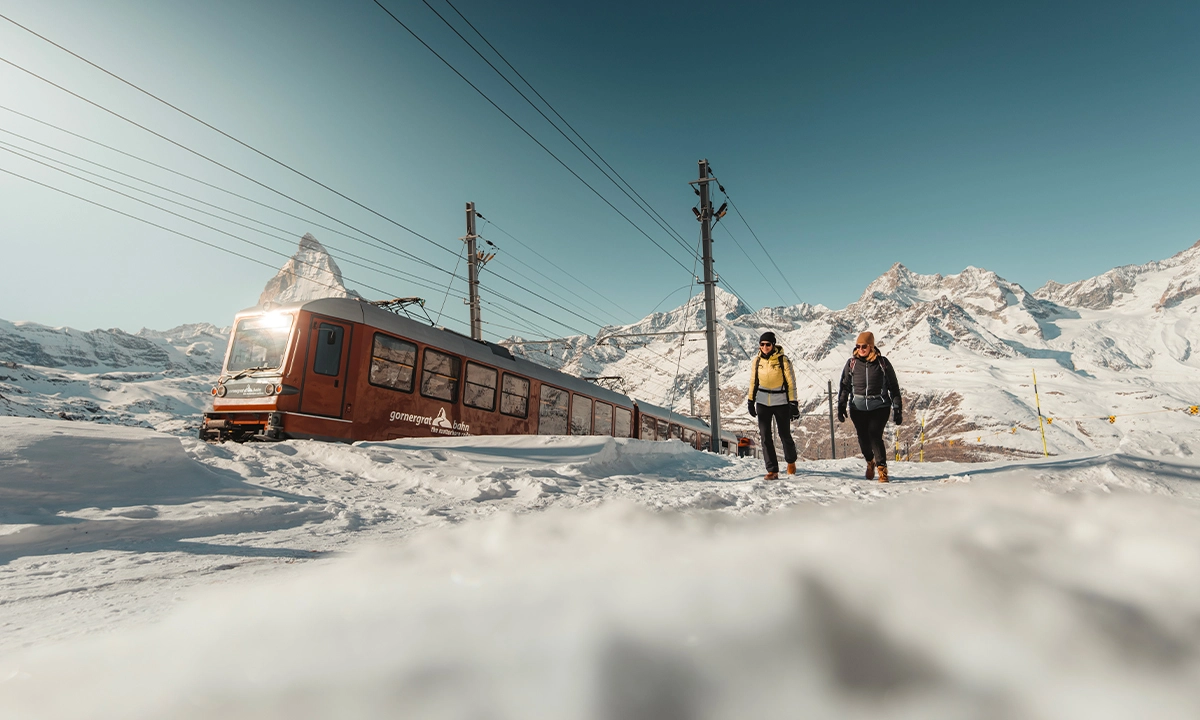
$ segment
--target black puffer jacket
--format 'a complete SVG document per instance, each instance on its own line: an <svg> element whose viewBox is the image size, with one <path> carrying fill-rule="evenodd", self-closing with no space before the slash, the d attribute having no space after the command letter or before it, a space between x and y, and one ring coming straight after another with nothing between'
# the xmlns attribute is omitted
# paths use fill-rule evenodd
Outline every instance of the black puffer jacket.
<svg viewBox="0 0 1200 720"><path fill-rule="evenodd" d="M896 374L890 362L882 354L878 354L874 360L853 357L848 360L843 370L839 386L838 405L840 413L845 414L849 400L853 399L856 410L872 410L890 406L894 409L900 409L902 405L901 395Z"/></svg>

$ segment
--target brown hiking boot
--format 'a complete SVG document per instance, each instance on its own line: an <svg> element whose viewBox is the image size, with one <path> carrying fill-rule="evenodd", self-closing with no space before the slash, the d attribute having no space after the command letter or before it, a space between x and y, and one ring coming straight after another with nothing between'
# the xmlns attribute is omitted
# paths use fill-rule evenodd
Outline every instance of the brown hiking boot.
<svg viewBox="0 0 1200 720"><path fill-rule="evenodd" d="M768 472L765 476L764 480L777 480L779 476L777 472Z"/></svg>
<svg viewBox="0 0 1200 720"><path fill-rule="evenodd" d="M796 475L796 467L795 463L788 463L786 469L788 475Z"/></svg>
<svg viewBox="0 0 1200 720"><path fill-rule="evenodd" d="M889 479L888 470L886 465L878 465L879 475L879 483L888 483Z"/></svg>
<svg viewBox="0 0 1200 720"><path fill-rule="evenodd" d="M870 480L874 479L875 475L876 464L873 460L867 462L867 467L865 473L865 479Z"/></svg>

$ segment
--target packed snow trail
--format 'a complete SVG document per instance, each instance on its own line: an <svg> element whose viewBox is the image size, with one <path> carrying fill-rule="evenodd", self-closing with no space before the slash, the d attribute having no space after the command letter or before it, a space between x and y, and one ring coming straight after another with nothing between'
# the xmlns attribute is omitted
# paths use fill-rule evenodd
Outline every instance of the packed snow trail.
<svg viewBox="0 0 1200 720"><path fill-rule="evenodd" d="M0 716L23 718L376 718L722 718L773 717L1052 718L1197 717L1200 704L1200 463L1123 455L1085 456L985 465L896 463L891 486L864 482L858 460L803 463L799 477L765 484L760 461L699 454L678 444L595 438L463 438L340 445L302 442L209 446L140 430L4 418L0 423L0 553ZM71 526L105 529L99 541L57 548L29 540ZM79 498L86 493L103 500L93 508Z"/></svg>

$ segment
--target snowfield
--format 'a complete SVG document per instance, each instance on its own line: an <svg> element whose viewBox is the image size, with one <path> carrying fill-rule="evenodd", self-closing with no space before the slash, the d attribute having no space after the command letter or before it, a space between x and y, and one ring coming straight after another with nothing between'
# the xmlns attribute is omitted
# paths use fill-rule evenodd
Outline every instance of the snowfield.
<svg viewBox="0 0 1200 720"><path fill-rule="evenodd" d="M804 462L797 478L764 483L760 461L711 456L681 445L605 438L458 438L337 445L308 442L210 446L136 427L0 417L0 718L655 718L1196 718L1200 705L1200 462L1125 454L1086 454L983 464L895 463L890 486L863 481L860 460Z"/></svg>

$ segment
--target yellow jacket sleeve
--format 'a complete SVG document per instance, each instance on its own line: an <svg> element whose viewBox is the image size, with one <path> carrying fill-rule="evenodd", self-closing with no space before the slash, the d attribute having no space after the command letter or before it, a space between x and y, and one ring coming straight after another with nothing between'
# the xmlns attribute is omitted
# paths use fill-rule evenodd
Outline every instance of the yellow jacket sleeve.
<svg viewBox="0 0 1200 720"><path fill-rule="evenodd" d="M788 401L793 402L797 401L796 387L796 383L793 366L789 358L786 355L781 358L783 362L783 369L787 381L788 395Z"/></svg>

